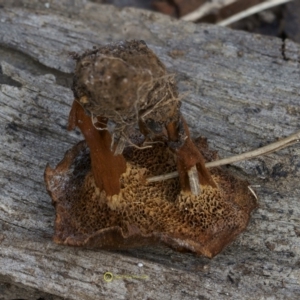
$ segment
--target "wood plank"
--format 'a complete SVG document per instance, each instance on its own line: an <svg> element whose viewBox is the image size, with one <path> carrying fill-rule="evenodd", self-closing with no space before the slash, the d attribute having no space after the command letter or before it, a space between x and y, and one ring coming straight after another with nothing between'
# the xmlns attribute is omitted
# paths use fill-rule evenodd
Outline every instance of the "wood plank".
<svg viewBox="0 0 300 300"><path fill-rule="evenodd" d="M180 254L163 247L154 248L148 247L117 252L97 251L58 246L52 242L54 211L44 186L43 174L46 163L56 164L68 148L81 138L78 132L66 132L67 115L73 98L69 85L74 63L68 56L68 51L78 51L112 41L130 39L144 39L171 71L176 74L183 101L183 112L195 136L200 134L208 138L210 146L223 157L253 149L299 130L300 68L300 46L288 40L260 36L204 24L196 25L149 12L132 9L118 9L85 1L61 1L53 0L48 9L35 1L19 1L19 7L10 5L0 9L1 76L0 99L0 185L1 189L0 200L0 277L2 282L8 282L69 299L225 299L246 299L274 297L278 299L298 299L300 294L300 217L299 202L300 150L298 145L261 158L234 164L230 169L256 187L260 205L246 232L214 259L210 260L190 254ZM146 275L147 279L121 278L108 282L103 281L103 274L108 271L116 275Z"/></svg>

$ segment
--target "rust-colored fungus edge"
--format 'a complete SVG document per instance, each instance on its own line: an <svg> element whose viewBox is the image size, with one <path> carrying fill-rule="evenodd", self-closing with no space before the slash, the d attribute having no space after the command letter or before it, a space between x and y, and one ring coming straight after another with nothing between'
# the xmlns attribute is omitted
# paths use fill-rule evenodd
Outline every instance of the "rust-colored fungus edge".
<svg viewBox="0 0 300 300"><path fill-rule="evenodd" d="M161 182L146 183L146 177L155 176L176 170L176 159L164 141L153 144L153 148L141 149L126 147L123 153L126 161L126 172L121 175L120 182L120 194L112 196L106 196L106 192L97 186L91 168L90 151L85 142L80 142L67 152L61 162L53 169L48 165L45 171L45 180L47 188L56 210L55 229L54 241L59 244L92 248L111 249L123 249L147 245L164 244L178 251L190 251L211 258L217 254L247 227L251 212L257 205L256 199L249 190L247 182L234 177L221 168L211 168L211 175L218 188L207 185L202 186L201 194L197 196L181 190L179 177ZM206 161L215 160L217 153L209 150L205 139L201 138L194 142Z"/></svg>

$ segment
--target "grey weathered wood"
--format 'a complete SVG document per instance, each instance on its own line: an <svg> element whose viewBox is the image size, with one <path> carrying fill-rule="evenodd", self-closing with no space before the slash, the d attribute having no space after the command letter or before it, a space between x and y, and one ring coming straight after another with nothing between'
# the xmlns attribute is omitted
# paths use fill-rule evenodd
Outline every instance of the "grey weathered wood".
<svg viewBox="0 0 300 300"><path fill-rule="evenodd" d="M248 179L256 188L260 204L246 232L214 259L210 260L190 254L180 254L166 248L143 248L119 252L97 251L58 246L51 241L53 231L54 211L43 182L43 172L47 161L54 167L68 148L82 138L77 132L66 132L67 115L72 101L72 93L68 86L74 64L68 56L68 51L77 51L111 41L131 38L144 39L177 77L183 97L183 111L194 135L203 135L208 138L210 146L218 151L222 157L249 150L268 143L299 130L300 124L300 46L288 40L259 36L208 25L197 25L173 20L161 15L133 9L121 10L84 1L52 0L48 9L38 1L17 1L19 7L4 6L0 11L1 76L0 97L0 229L0 280L32 291L51 294L69 299L297 299L300 295L300 215L299 202L300 150L298 145L267 156L230 167L238 175ZM118 279L108 283L102 279L106 270L118 275L148 275L147 279ZM173 58L170 51L182 50L184 55Z"/></svg>

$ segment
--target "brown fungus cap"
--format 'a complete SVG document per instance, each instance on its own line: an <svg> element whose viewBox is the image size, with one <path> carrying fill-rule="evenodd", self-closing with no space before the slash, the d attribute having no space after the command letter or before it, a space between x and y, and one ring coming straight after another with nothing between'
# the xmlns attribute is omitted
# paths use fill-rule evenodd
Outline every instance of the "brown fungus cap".
<svg viewBox="0 0 300 300"><path fill-rule="evenodd" d="M220 168L212 168L211 173L213 178L217 185L217 189L207 185L201 186L202 190L201 195L197 196L193 195L189 192L182 192L178 178L152 183L147 183L145 178L171 172L177 169L174 156L164 142L153 144L152 148L144 149L128 148L124 149L124 156L127 162L126 172L120 177L121 189L118 195L107 197L104 191L96 187L92 173L89 152L85 142L80 142L67 152L63 160L53 169L47 166L45 173L47 189L52 198L56 211L55 232L54 241L60 244L108 249L121 249L152 244L165 244L179 251L185 250L194 252L211 258L218 253L246 228L252 211L257 205L256 199L248 189L248 183L234 177ZM200 139L195 143L206 160L216 159L216 154L208 149L205 139Z"/></svg>
<svg viewBox="0 0 300 300"><path fill-rule="evenodd" d="M117 125L116 132L121 131L123 127L130 125L136 125L144 115L158 123L168 123L179 118L177 113L180 103L178 100L178 94L173 75L167 73L165 66L158 58L151 49L149 49L144 41L131 40L107 45L91 50L86 51L82 55L74 54L73 56L77 63L76 64L73 86L73 90L75 98L84 108L87 113L94 116L104 116Z"/></svg>

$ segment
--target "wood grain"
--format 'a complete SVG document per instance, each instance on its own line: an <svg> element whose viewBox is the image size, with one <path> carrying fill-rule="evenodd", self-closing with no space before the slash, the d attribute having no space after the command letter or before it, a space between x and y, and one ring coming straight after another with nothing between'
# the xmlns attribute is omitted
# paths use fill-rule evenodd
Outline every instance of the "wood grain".
<svg viewBox="0 0 300 300"><path fill-rule="evenodd" d="M144 248L118 252L96 251L58 246L52 242L54 211L43 181L44 168L48 162L53 166L62 158L65 151L82 138L78 132L66 132L67 117L73 98L69 86L74 63L68 55L68 51L79 51L112 41L130 39L144 39L171 71L176 74L183 101L182 110L194 136L202 135L207 137L211 148L218 150L221 157L227 156L256 148L297 131L300 126L300 46L288 40L259 36L208 25L198 25L176 20L154 13L132 9L118 9L86 1L52 0L47 8L39 1L0 1L0 52L1 56L0 97L0 227L0 288L7 292L8 283L49 297L57 296L68 299L261 299L272 297L278 299L298 299L300 295L300 219L299 199L300 151L298 144L280 152L229 167L235 173L249 180L258 194L260 206L253 216L248 230L222 253L212 260L188 254L180 254L165 248ZM108 271L121 277L110 282L104 282L103 275ZM129 277L147 275L143 280ZM0 299L10 299L4 292ZM178 50L179 56L170 55Z"/></svg>

